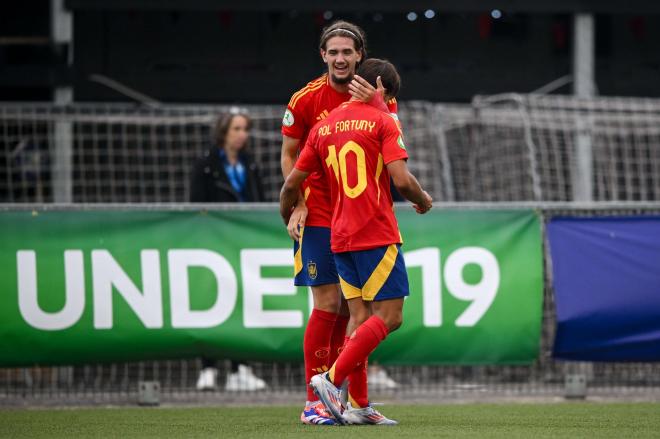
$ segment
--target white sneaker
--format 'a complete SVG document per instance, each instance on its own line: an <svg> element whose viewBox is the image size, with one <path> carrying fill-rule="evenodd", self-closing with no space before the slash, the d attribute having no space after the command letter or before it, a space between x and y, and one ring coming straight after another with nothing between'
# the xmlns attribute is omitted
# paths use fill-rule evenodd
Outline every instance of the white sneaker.
<svg viewBox="0 0 660 439"><path fill-rule="evenodd" d="M349 406L343 413L343 418L347 423L357 425L398 425L397 421L387 418L370 405L368 407L362 408L353 408Z"/></svg>
<svg viewBox="0 0 660 439"><path fill-rule="evenodd" d="M258 377L254 374L249 366L243 364L239 364L238 371L228 374L225 389L227 391L256 391L265 389L267 385L264 380Z"/></svg>
<svg viewBox="0 0 660 439"><path fill-rule="evenodd" d="M196 386L197 390L203 391L207 391L216 390L217 388L216 382L218 371L216 368L209 367L201 370L197 381Z"/></svg>
<svg viewBox="0 0 660 439"><path fill-rule="evenodd" d="M399 387L399 384L390 377L384 369L379 367L379 368L373 371L369 371L367 379L368 385L370 388L383 390L388 389L395 389Z"/></svg>
<svg viewBox="0 0 660 439"><path fill-rule="evenodd" d="M312 376L309 385L313 388L314 392L322 402L327 410L329 410L337 422L342 425L346 423L343 418L342 414L345 408L341 402L340 389L335 386L330 380L328 376L328 372Z"/></svg>

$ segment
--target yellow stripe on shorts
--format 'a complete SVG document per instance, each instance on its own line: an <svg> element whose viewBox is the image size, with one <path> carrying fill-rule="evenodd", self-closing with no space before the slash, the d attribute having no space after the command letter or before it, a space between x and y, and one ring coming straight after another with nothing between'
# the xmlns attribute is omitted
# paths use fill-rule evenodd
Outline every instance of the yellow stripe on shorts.
<svg viewBox="0 0 660 439"><path fill-rule="evenodd" d="M355 298L362 297L362 293L361 289L354 286L345 281L340 275L339 277L341 290L346 300Z"/></svg>
<svg viewBox="0 0 660 439"><path fill-rule="evenodd" d="M365 284L362 289L362 298L366 301L372 301L385 283L391 272L396 262L398 251L396 244L390 244L383 257Z"/></svg>
<svg viewBox="0 0 660 439"><path fill-rule="evenodd" d="M298 275L301 271L303 267L302 256L302 248L303 240L304 226L300 231L299 247L295 254L294 255L294 277Z"/></svg>

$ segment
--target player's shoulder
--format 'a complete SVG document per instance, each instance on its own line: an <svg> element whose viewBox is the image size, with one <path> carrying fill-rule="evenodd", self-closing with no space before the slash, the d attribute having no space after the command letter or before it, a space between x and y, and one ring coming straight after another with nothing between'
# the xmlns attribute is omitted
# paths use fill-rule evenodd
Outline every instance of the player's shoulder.
<svg viewBox="0 0 660 439"><path fill-rule="evenodd" d="M398 120L398 114L387 111L377 110L380 118L383 122L388 124L391 123L396 123Z"/></svg>
<svg viewBox="0 0 660 439"><path fill-rule="evenodd" d="M400 132L401 130L400 123L397 114L393 113L386 112L380 111L379 117L380 121L380 126L385 129Z"/></svg>
<svg viewBox="0 0 660 439"><path fill-rule="evenodd" d="M289 102L289 107L294 108L302 102L304 102L310 99L314 96L326 85L328 81L327 76L327 72L319 77L311 81L306 85L293 94Z"/></svg>

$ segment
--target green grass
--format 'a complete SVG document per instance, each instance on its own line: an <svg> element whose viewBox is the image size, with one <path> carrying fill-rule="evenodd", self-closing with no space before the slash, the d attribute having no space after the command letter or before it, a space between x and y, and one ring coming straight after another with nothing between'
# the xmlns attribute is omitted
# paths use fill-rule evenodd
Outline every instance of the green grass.
<svg viewBox="0 0 660 439"><path fill-rule="evenodd" d="M466 438L470 437L505 438L660 438L660 404L644 403L611 404L581 403L534 404L401 405L384 406L381 412L402 422L399 426L391 427L356 426L342 427L303 426L298 421L300 407L282 407L148 408L14 409L0 410L0 438L48 438L173 437L191 438L204 437L223 438L328 437L373 438Z"/></svg>

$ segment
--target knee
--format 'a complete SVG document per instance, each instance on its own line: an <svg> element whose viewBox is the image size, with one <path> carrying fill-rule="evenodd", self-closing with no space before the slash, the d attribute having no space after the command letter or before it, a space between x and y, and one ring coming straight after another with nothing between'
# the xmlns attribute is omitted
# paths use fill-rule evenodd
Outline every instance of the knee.
<svg viewBox="0 0 660 439"><path fill-rule="evenodd" d="M323 300L319 300L314 302L314 308L331 313L335 314L339 313L339 300L333 300L330 298L324 298Z"/></svg>
<svg viewBox="0 0 660 439"><path fill-rule="evenodd" d="M384 322L387 328L389 333L393 332L400 328L400 325L401 327L403 321L402 317L402 313L393 313L395 314L388 315L386 319L384 319Z"/></svg>
<svg viewBox="0 0 660 439"><path fill-rule="evenodd" d="M351 313L350 318L351 323L356 327L360 325L366 321L370 316L370 314L367 309L359 312L354 311Z"/></svg>
<svg viewBox="0 0 660 439"><path fill-rule="evenodd" d="M336 289L324 288L313 288L314 308L317 309L335 314L339 312L340 308L340 297Z"/></svg>

